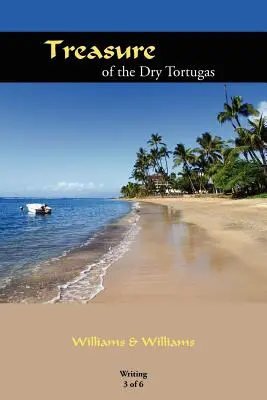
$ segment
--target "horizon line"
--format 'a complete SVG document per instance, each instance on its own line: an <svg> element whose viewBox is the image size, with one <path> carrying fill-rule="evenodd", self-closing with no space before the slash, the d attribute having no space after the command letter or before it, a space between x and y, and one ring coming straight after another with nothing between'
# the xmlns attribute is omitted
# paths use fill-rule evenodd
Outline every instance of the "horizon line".
<svg viewBox="0 0 267 400"><path fill-rule="evenodd" d="M53 196L12 196L1 196L0 194L0 199L109 199L116 198L116 196L108 196L100 197L96 196L94 197L90 197L64 196L55 197Z"/></svg>

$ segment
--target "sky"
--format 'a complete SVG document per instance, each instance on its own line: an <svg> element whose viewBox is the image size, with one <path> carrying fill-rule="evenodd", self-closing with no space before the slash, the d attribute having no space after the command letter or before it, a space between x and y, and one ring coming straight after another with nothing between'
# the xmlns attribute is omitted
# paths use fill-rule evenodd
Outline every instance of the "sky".
<svg viewBox="0 0 267 400"><path fill-rule="evenodd" d="M1 155L0 160L0 195L5 196L106 196L118 194L121 186L127 182L130 176L136 152L140 146L145 147L152 133L160 133L171 151L179 141L188 146L196 147L195 138L207 131L226 139L234 136L230 124L222 126L217 122L216 115L223 109L224 95L224 85L219 83L163 84L113 84L64 84L60 83L42 84L32 83L30 84L5 84L0 86ZM242 95L245 101L252 103L263 111L267 112L267 84L244 83L228 84L229 95Z"/></svg>
<svg viewBox="0 0 267 400"><path fill-rule="evenodd" d="M18 31L22 30L33 31L141 31L266 31L266 0L256 0L251 3L238 0L225 0L219 3L213 0L195 0L187 1L167 0L160 2L149 0L137 0L130 2L123 0L109 1L105 0L99 1L77 0L73 2L68 2L61 0L48 0L41 2L34 0L1 0L0 29L8 31Z"/></svg>
<svg viewBox="0 0 267 400"><path fill-rule="evenodd" d="M223 84L171 84L153 83L145 84L33 84L0 84L0 196L87 196L110 196L117 195L121 186L127 182L130 175L136 152L140 146L144 146L152 133L160 133L171 150L181 141L190 146L195 146L195 137L206 131L227 138L232 135L231 126L220 126L216 120L217 113L221 111L224 100ZM167 2L162 3L137 1L130 8L126 2L91 2L78 0L74 3L47 1L43 3L28 1L3 0L1 4L0 29L6 31L266 31L266 15L263 1L254 2L253 10L240 2L225 1L219 10L216 2ZM267 87L263 84L229 84L229 94L242 95L245 100L265 109L267 104Z"/></svg>

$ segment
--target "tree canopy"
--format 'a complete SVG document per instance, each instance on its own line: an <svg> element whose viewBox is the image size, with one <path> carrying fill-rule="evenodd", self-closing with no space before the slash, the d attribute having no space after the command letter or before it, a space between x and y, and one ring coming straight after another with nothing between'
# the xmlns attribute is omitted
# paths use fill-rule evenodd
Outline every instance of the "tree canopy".
<svg viewBox="0 0 267 400"><path fill-rule="evenodd" d="M137 152L130 180L126 185L121 188L121 195L126 198L156 195L169 195L187 193L193 194L200 193L229 193L235 196L246 196L252 194L257 194L267 191L267 119L250 103L244 102L242 96L233 96L229 103L226 89L225 94L226 101L223 105L223 110L218 112L217 120L220 124L229 123L231 127L231 135L228 140L223 140L220 136L214 135L209 131L196 135L195 147L186 145L179 141L173 150L169 149L161 134L153 133L147 142L148 148L140 147Z"/></svg>

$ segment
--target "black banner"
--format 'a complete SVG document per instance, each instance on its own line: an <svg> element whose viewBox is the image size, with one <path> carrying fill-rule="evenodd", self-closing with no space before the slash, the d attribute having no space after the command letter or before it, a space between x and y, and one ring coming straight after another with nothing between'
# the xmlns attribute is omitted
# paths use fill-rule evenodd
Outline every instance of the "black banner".
<svg viewBox="0 0 267 400"><path fill-rule="evenodd" d="M267 32L133 32L0 32L1 82L200 82L267 82L267 70L264 54L267 47Z"/></svg>

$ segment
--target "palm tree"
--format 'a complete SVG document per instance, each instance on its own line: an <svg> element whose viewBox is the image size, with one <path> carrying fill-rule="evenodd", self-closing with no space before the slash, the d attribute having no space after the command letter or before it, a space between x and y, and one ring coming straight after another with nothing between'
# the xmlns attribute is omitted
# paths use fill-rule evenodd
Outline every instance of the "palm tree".
<svg viewBox="0 0 267 400"><path fill-rule="evenodd" d="M147 142L151 148L150 153L152 164L154 168L155 172L161 175L164 182L162 189L167 189L168 185L168 177L169 173L168 168L168 164L167 160L169 156L171 153L167 148L166 144L161 140L163 140L162 136L157 133L158 134L152 134L150 140ZM162 161L163 158L165 161L165 168L167 169L164 169Z"/></svg>
<svg viewBox="0 0 267 400"><path fill-rule="evenodd" d="M155 167L157 166L159 172L160 169L163 170L162 161L161 163L162 154L159 147L160 146L166 147L166 144L162 142L162 136L157 133L158 134L152 134L150 140L147 142L151 148L151 155L153 159Z"/></svg>
<svg viewBox="0 0 267 400"><path fill-rule="evenodd" d="M200 186L205 188L203 182L203 178L207 177L207 181L211 183L211 179L214 169L210 168L215 165L223 162L223 157L222 152L224 148L224 142L221 137L217 136L213 136L210 132L205 132L199 137L197 137L196 142L201 146L195 150L200 154L197 158L196 163L195 170L198 170L198 174L199 178Z"/></svg>
<svg viewBox="0 0 267 400"><path fill-rule="evenodd" d="M122 197L127 197L127 186L125 185L123 185L120 190L120 193L124 196Z"/></svg>
<svg viewBox="0 0 267 400"><path fill-rule="evenodd" d="M161 172L163 169L161 161L161 156L160 151L156 148L152 148L150 151L150 156L151 164L153 168L155 173L161 173Z"/></svg>
<svg viewBox="0 0 267 400"><path fill-rule="evenodd" d="M145 185L147 189L149 185L149 170L151 165L151 161L150 156L141 146L136 154L137 157L134 165L132 174L130 178L134 178L136 181L140 182Z"/></svg>
<svg viewBox="0 0 267 400"><path fill-rule="evenodd" d="M258 150L260 154L262 159L262 164L267 165L266 159L266 155L265 154L267 150L267 120L263 115L258 119L253 120L255 121L249 120L248 121L248 122L251 128L250 127L250 132L253 136L254 137L255 145L256 150Z"/></svg>
<svg viewBox="0 0 267 400"><path fill-rule="evenodd" d="M171 189L178 189L178 183L176 174L173 172L172 172L169 177L169 181Z"/></svg>
<svg viewBox="0 0 267 400"><path fill-rule="evenodd" d="M251 157L253 161L263 165L263 170L265 175L267 176L267 163L266 159L267 141L267 128L266 119L261 115L260 119L252 120L248 120L249 125L251 129L243 128L237 128L236 130L239 136L236 141L236 145L242 146L246 146ZM260 154L260 158L258 157L257 152Z"/></svg>
<svg viewBox="0 0 267 400"><path fill-rule="evenodd" d="M187 148L181 143L180 143L176 145L176 146L173 153L174 166L177 166L182 165L183 169L190 169L190 164L192 164L194 162L195 158L194 150L191 148Z"/></svg>
<svg viewBox="0 0 267 400"><path fill-rule="evenodd" d="M142 169L147 176L149 174L149 170L151 166L151 158L149 153L141 147L140 147L138 152L136 154L137 158L136 159L136 166Z"/></svg>
<svg viewBox="0 0 267 400"><path fill-rule="evenodd" d="M248 155L251 157L252 161L256 162L256 163L260 164L261 162L255 151L255 138L251 133L250 131L244 128L237 128L238 137L233 141L235 145L235 149L233 149L233 151L241 153L242 152L248 162Z"/></svg>
<svg viewBox="0 0 267 400"><path fill-rule="evenodd" d="M224 142L221 137L217 136L212 136L212 134L208 132L206 132L196 139L196 142L200 145L200 149L195 149L202 155L203 155L205 161L209 164L211 164L222 160L222 151L224 146Z"/></svg>
<svg viewBox="0 0 267 400"><path fill-rule="evenodd" d="M158 134L151 134L151 136L150 141L149 139L147 143L151 146L149 147L156 147L154 148L158 149L159 145L164 146L166 146L166 144L162 142L162 136L157 133Z"/></svg>
<svg viewBox="0 0 267 400"><path fill-rule="evenodd" d="M196 155L195 158L194 162L192 164L192 171L194 172L196 181L198 182L200 191L201 193L202 189L206 190L204 183L204 181L207 181L208 183L209 177L207 179L206 172L209 171L209 164L203 154L198 154L200 155Z"/></svg>
<svg viewBox="0 0 267 400"><path fill-rule="evenodd" d="M191 166L195 161L196 159L193 148L186 148L183 143L178 143L180 144L177 144L174 150L173 155L174 167L182 165L183 170L187 173L192 189L193 192L196 192L195 188L192 181L191 174Z"/></svg>
<svg viewBox="0 0 267 400"><path fill-rule="evenodd" d="M231 97L231 104L228 103L228 98L226 93L226 103L224 103L224 110L217 115L217 120L222 124L226 122L231 122L231 123L235 131L237 127L241 127L241 124L239 118L240 116L244 117L257 116L259 115L258 109L257 111L252 104L247 103L243 103L243 100L241 96L237 96Z"/></svg>
<svg viewBox="0 0 267 400"><path fill-rule="evenodd" d="M133 198L138 196L139 194L140 196L140 185L136 183L130 182L127 183L129 184L122 186L120 191L123 196L124 197Z"/></svg>
<svg viewBox="0 0 267 400"><path fill-rule="evenodd" d="M138 182L140 182L144 184L146 184L146 176L144 172L141 168L139 168L136 166L134 166L132 173L130 177L130 179L134 179Z"/></svg>
<svg viewBox="0 0 267 400"><path fill-rule="evenodd" d="M159 150L160 156L164 158L165 162L166 172L167 177L169 175L168 162L167 160L172 152L168 150L166 145L163 145Z"/></svg>
<svg viewBox="0 0 267 400"><path fill-rule="evenodd" d="M146 156L147 154L146 150L141 147L140 147L137 153L135 154L137 154L137 158L141 158Z"/></svg>

